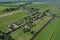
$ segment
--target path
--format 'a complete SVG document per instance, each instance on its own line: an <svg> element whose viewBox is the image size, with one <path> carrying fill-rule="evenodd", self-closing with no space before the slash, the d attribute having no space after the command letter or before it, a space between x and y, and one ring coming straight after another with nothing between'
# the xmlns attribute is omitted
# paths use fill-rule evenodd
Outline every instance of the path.
<svg viewBox="0 0 60 40"><path fill-rule="evenodd" d="M22 10L18 10L16 11L15 11L8 13L1 15L0 14L0 18L6 16L11 15L20 11Z"/></svg>

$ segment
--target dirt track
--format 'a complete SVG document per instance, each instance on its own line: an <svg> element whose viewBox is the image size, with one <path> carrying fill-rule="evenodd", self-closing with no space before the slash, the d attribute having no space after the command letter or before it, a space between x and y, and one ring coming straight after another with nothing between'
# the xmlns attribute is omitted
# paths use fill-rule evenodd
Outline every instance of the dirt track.
<svg viewBox="0 0 60 40"><path fill-rule="evenodd" d="M15 11L8 13L1 15L0 16L1 17L2 17L6 16L11 15L20 11L22 10L18 10L16 11Z"/></svg>

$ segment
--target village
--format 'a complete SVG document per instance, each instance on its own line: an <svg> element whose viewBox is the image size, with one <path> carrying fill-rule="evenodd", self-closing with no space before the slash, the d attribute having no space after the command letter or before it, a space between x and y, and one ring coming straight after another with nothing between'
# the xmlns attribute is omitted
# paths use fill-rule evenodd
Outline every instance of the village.
<svg viewBox="0 0 60 40"><path fill-rule="evenodd" d="M11 8L7 9L9 8L5 9L8 13L8 11L19 10L27 10L29 12L27 13L31 15L26 17L25 16L23 23L19 25L15 24L10 24L6 26L10 29L8 31L4 32L3 31L1 35L0 36L2 37L6 37L3 35L6 35L10 34L10 33L15 31L16 30L20 28L23 29L24 33L29 32L31 32L31 34L35 34L33 30L29 30L36 24L33 24L33 22L39 19L42 19L43 21L43 17L48 16L46 17L50 16L53 17L53 16L50 11L50 9L49 9L42 13L38 11L40 10L36 8L28 8L25 6L30 4L23 4L21 6L20 4L18 8ZM29 3L31 4L33 3ZM29 26L30 26L30 27L29 28Z"/></svg>
<svg viewBox="0 0 60 40"><path fill-rule="evenodd" d="M17 40L17 37L21 37L22 39L18 39L18 40L24 40L23 38L23 36L22 37L20 35L16 33L16 31L20 29L20 31L22 31L21 35L25 35L24 38L25 38L26 35L29 35L28 39L26 38L25 40L34 40L34 38L42 31L43 31L44 29L53 19L58 18L60 16L56 17L57 16L57 14L55 14L55 13L53 14L53 12L52 11L54 11L55 8L54 8L56 6L54 5L54 7L49 7L49 8L47 7L46 10L43 11L40 9L39 8L30 7L31 5L34 5L35 6L36 4L34 5L34 3L33 2L29 2L24 4L21 4L15 7L6 8L4 10L3 9L1 13L6 13L7 14L8 13L19 11L19 12L22 11L23 12L23 11L28 11L26 12L27 16L24 16L24 15L20 16L21 18L19 18L19 23L18 20L16 19L17 21L13 22L13 23L10 23L8 25L5 26L9 29L5 31L0 31L0 40ZM41 23L41 24L39 24L39 26L37 26L38 24L37 22ZM18 35L18 36L17 36L16 39L14 37L15 36ZM5 16L0 17L0 18L5 17ZM42 6L39 3L38 5ZM15 13L16 14L15 17L18 13ZM13 15L14 13L10 14ZM13 35L14 34L16 33L16 35ZM1 14L1 15L4 15L4 14ZM10 16L10 15L7 15L7 16ZM11 34L14 36L11 36ZM23 18L21 17L24 16ZM20 20L22 20L21 22ZM28 6L30 6L28 7ZM11 19L11 20L13 20ZM36 21L38 21L36 22ZM34 29L32 30L32 29ZM18 31L20 33L19 31ZM43 8L44 9L44 8ZM48 8L48 9L47 9ZM52 9L51 9L52 8ZM54 9L53 9L54 8ZM22 13L21 14L22 14ZM12 17L13 18L13 17ZM17 17L16 17L17 18ZM8 20L9 21L9 20ZM6 22L7 23L7 22ZM42 22L43 22L43 23ZM3 25L3 24L2 24ZM15 33L14 32L15 32ZM12 34L13 33L13 34Z"/></svg>

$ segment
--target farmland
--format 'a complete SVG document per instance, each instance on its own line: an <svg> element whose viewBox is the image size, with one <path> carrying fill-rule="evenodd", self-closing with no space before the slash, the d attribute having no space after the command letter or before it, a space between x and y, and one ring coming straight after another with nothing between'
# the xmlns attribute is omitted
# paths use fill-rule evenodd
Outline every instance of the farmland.
<svg viewBox="0 0 60 40"><path fill-rule="evenodd" d="M19 29L18 31L16 31L11 34L13 38L16 38L16 40L19 40L20 39L20 40L29 40L33 36L30 32L24 34L23 31L21 31L22 29ZM35 32L38 31L38 29L42 28L40 26L43 26L41 24L44 24L44 22L46 22L46 20L48 20L49 19L49 17L48 18L45 17L47 19L43 20L43 23L42 20L37 20L37 21L35 21L36 22L36 27L35 28L34 27L31 30L33 30ZM39 21L41 21L40 23ZM39 23L39 25L37 25ZM13 35L15 33L15 35ZM18 33L19 35L17 35ZM18 32L18 31L20 31ZM21 32L19 33L19 32ZM20 34L20 33L22 33ZM28 38L27 38L28 37Z"/></svg>
<svg viewBox="0 0 60 40"><path fill-rule="evenodd" d="M10 8L8 7L0 6L0 11L6 8Z"/></svg>
<svg viewBox="0 0 60 40"><path fill-rule="evenodd" d="M19 5L24 4L26 3L21 2L23 3L11 3L3 4L5 3L0 4L0 15L3 14L5 14L4 10L8 8L17 8ZM8 13L9 13L9 12L8 11Z"/></svg>
<svg viewBox="0 0 60 40"><path fill-rule="evenodd" d="M44 10L49 9L55 6L57 6L57 3L50 3L46 2L48 3L35 3L29 6L28 7L32 8L33 7L35 8L39 8L41 12L42 11L46 11ZM32 6L32 5L33 5L34 6ZM30 6L31 6L31 7L30 7Z"/></svg>
<svg viewBox="0 0 60 40"><path fill-rule="evenodd" d="M39 9L39 13L40 11L43 15L43 12L47 10L47 9L51 9L51 13L52 14L56 14L55 18L49 23L47 25L36 37L36 38L33 39L36 40L60 40L60 37L59 39L60 36L59 37L60 32L59 33L60 29L60 24L59 26L60 22L60 12L59 14L60 10L60 9L59 9L56 7L55 6L59 5L56 3L50 3L46 2L48 3L44 2L38 3L40 2L36 3L34 3L26 6L29 8L38 8ZM32 15L28 14L28 10L16 10L19 12L14 12L16 11L12 12L12 14L11 15L7 15L2 17L0 17L0 31L5 32L9 30L11 28L8 28L8 25L11 24L15 24L19 25L23 23L25 17L30 16ZM9 34L14 40L29 40L35 35L30 32L26 32L25 34L22 28L20 28L16 30ZM51 18L53 17L51 16L45 16L41 19L36 20L32 23L36 25L34 26L30 29L30 30L34 32L35 33L40 29L41 29L44 24ZM1 6L0 5L0 10L2 10L6 8L13 7L18 7L16 6L20 5L20 3L15 3L17 4L0 4ZM25 25L25 27L31 27L26 25ZM24 4L26 3L21 3ZM54 8L52 9L50 8ZM7 12L6 14L8 14ZM3 13L2 15L4 15ZM12 6L11 7L11 5L12 5ZM10 13L9 12L9 14L10 14Z"/></svg>
<svg viewBox="0 0 60 40"><path fill-rule="evenodd" d="M8 24L11 24L15 22L21 20L19 19L24 19L20 16L24 16L22 17L29 15L24 13L28 13L25 11L21 12L23 11L17 13L4 17L0 18L0 24L1 22L0 27L1 25L0 29L1 28L0 30L5 30L6 29ZM12 20L11 21L11 19L12 19ZM9 20L9 21L8 22L8 20ZM14 20L15 20L15 21L14 22ZM7 22L7 23L6 24L6 22Z"/></svg>
<svg viewBox="0 0 60 40"><path fill-rule="evenodd" d="M59 14L60 10L59 12L60 9L56 8L55 8L52 13L54 13L58 16L56 18L49 23L43 31L39 34L35 40L60 40L59 36L59 32L60 22L60 12Z"/></svg>
<svg viewBox="0 0 60 40"><path fill-rule="evenodd" d="M37 36L36 40L50 40L50 38L52 34L54 31L55 29L56 31L56 27L60 27L58 26L59 24L59 19L57 18L55 19L49 24L47 26L40 34L41 35ZM55 22L55 26L54 24ZM57 24L58 24L58 25L57 26Z"/></svg>
<svg viewBox="0 0 60 40"><path fill-rule="evenodd" d="M15 7L21 4L26 4L22 2L23 3L11 3L3 4L5 3L0 4L0 6L9 7Z"/></svg>

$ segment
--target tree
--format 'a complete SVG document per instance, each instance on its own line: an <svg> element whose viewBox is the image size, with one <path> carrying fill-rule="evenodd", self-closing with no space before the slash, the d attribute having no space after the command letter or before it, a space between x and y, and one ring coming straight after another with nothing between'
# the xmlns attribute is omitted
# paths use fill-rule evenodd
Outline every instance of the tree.
<svg viewBox="0 0 60 40"><path fill-rule="evenodd" d="M51 10L49 9L44 12L49 12Z"/></svg>
<svg viewBox="0 0 60 40"><path fill-rule="evenodd" d="M25 28L23 29L24 33L32 31L28 28Z"/></svg>
<svg viewBox="0 0 60 40"><path fill-rule="evenodd" d="M43 12L43 16L46 16L46 14L47 13Z"/></svg>
<svg viewBox="0 0 60 40"><path fill-rule="evenodd" d="M30 33L34 35L34 31L30 31L32 32Z"/></svg>
<svg viewBox="0 0 60 40"><path fill-rule="evenodd" d="M1 31L0 31L1 34L3 32Z"/></svg>
<svg viewBox="0 0 60 40"><path fill-rule="evenodd" d="M5 11L8 12L11 10L8 8L6 8Z"/></svg>
<svg viewBox="0 0 60 40"><path fill-rule="evenodd" d="M0 39L3 40L14 40L10 35L5 33L4 31L0 36Z"/></svg>
<svg viewBox="0 0 60 40"><path fill-rule="evenodd" d="M27 26L31 27L29 28L33 27L33 23L31 22L27 23Z"/></svg>

